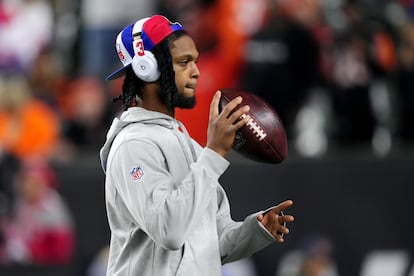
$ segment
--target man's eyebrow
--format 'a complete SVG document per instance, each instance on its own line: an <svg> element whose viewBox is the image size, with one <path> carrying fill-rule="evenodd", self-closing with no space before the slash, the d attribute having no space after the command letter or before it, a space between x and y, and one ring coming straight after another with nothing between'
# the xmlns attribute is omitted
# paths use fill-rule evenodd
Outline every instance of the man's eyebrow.
<svg viewBox="0 0 414 276"><path fill-rule="evenodd" d="M180 59L184 58L189 59L197 59L197 57L191 54L185 54L181 55L175 58Z"/></svg>

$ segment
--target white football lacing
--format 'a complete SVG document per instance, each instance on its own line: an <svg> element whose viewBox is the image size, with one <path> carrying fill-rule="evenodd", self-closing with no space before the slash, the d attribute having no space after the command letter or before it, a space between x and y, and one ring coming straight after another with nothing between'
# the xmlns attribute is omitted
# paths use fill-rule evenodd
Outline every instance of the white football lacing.
<svg viewBox="0 0 414 276"><path fill-rule="evenodd" d="M252 117L247 123L246 125L251 129L256 136L258 139L259 137L259 141L263 140L267 135L265 132ZM245 118L246 116L244 113L241 117L241 118Z"/></svg>

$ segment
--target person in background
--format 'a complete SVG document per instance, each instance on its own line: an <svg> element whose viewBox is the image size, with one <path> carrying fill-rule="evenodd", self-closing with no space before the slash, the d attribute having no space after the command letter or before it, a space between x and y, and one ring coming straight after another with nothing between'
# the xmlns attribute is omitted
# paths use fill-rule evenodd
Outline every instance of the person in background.
<svg viewBox="0 0 414 276"><path fill-rule="evenodd" d="M33 155L37 155L52 159L55 156L57 147L60 142L60 121L55 111L48 105L41 100L34 98L24 76L19 75L15 76L9 76L7 79L0 76L0 150L11 154L19 159L23 159Z"/></svg>
<svg viewBox="0 0 414 276"><path fill-rule="evenodd" d="M39 265L51 265L68 264L72 259L74 253L75 243L75 230L71 213L63 199L57 191L58 180L53 169L44 158L32 156L21 161L20 167L14 180L15 198L11 214L9 218L3 225L4 242L2 263L34 264Z"/></svg>
<svg viewBox="0 0 414 276"><path fill-rule="evenodd" d="M51 1L43 0L2 0L0 3L0 73L4 72L23 73L30 69L40 52L46 47L50 46L53 39L54 17Z"/></svg>
<svg viewBox="0 0 414 276"><path fill-rule="evenodd" d="M397 128L398 133L398 137L404 144L412 144L414 141L414 131L413 127L414 123L414 60L414 20L411 22L407 22L400 30L400 42L398 50L399 65L397 69L396 78L398 93L399 108Z"/></svg>
<svg viewBox="0 0 414 276"><path fill-rule="evenodd" d="M299 248L289 252L283 256L276 270L275 276L339 276L336 262L334 258L334 245L331 239L325 236L315 235L316 236L311 235L304 238Z"/></svg>
<svg viewBox="0 0 414 276"><path fill-rule="evenodd" d="M165 0L164 10L168 12L175 11L174 18L186 26L186 30L192 37L195 42L200 53L198 66L202 74L198 81L197 88L197 105L192 109L176 109L176 118L185 124L189 133L200 145L205 146L207 139L208 117L210 100L213 96L215 91L221 88L227 88L237 86L244 63L244 57L243 53L245 46L249 39L263 24L267 0L221 0L177 1Z"/></svg>
<svg viewBox="0 0 414 276"><path fill-rule="evenodd" d="M83 148L93 146L97 147L104 142L104 135L107 125L111 122L104 120L111 115L107 108L108 102L106 99L106 92L103 83L96 77L83 77L74 78L69 81L58 99L58 109L60 113L62 125L62 136L67 142L75 147Z"/></svg>
<svg viewBox="0 0 414 276"><path fill-rule="evenodd" d="M309 26L310 19L304 20L303 18L315 17L320 9L319 1L315 0L309 1L299 1L267 0L268 12L264 26L253 35L245 44L244 57L245 62L241 74L239 86L244 90L249 91L261 97L274 107L284 124L288 137L293 137L294 122L298 111L308 97L310 89L315 86L319 77L319 45Z"/></svg>
<svg viewBox="0 0 414 276"><path fill-rule="evenodd" d="M80 15L79 20L80 24L79 37L79 74L103 78L107 72L114 69L118 62L115 56L111 55L113 50L112 45L113 38L118 32L120 28L135 18L135 16L142 16L154 13L158 4L159 0L142 0L138 1L132 0L119 0L115 2L111 0L79 0L79 7Z"/></svg>

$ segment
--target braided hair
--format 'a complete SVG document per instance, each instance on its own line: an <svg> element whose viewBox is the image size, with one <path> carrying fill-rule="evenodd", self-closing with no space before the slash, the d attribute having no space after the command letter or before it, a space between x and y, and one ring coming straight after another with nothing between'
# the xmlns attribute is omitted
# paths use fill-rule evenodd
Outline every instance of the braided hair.
<svg viewBox="0 0 414 276"><path fill-rule="evenodd" d="M169 113L174 114L174 95L178 93L175 81L175 73L173 69L172 58L170 51L170 47L173 42L182 36L188 34L184 31L180 30L171 34L160 43L153 48L152 52L156 58L159 70L161 74L159 80L157 80L161 86L161 94L160 92L161 101L167 106ZM126 69L126 73L122 88L122 93L117 97L112 99L115 102L119 100L123 102L123 107L126 111L129 107L136 106L141 96L142 91L141 90L144 84L144 81L138 78L135 74L131 66Z"/></svg>
<svg viewBox="0 0 414 276"><path fill-rule="evenodd" d="M144 81L143 81L136 76L131 66L130 66L126 68L125 74L125 78L122 86L122 90L121 94L117 97L113 98L112 102L122 101L123 106L124 110L126 110L130 107L135 106L138 104L138 100L141 96L141 89L144 83Z"/></svg>

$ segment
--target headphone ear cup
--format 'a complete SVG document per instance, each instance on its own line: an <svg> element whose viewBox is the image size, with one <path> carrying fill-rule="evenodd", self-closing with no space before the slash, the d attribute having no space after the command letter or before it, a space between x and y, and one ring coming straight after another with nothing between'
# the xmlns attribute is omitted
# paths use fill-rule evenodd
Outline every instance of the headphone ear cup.
<svg viewBox="0 0 414 276"><path fill-rule="evenodd" d="M137 76L138 77L142 80L146 82L153 82L157 80L160 76L160 73L158 69L158 65L155 57L152 52L148 51L143 51L145 52L145 54L141 56L137 55L134 56L132 62L132 66L133 70Z"/></svg>

